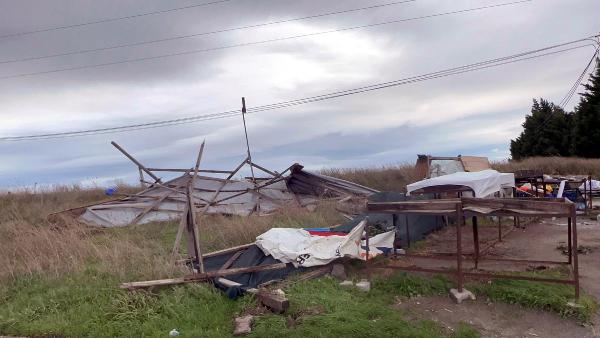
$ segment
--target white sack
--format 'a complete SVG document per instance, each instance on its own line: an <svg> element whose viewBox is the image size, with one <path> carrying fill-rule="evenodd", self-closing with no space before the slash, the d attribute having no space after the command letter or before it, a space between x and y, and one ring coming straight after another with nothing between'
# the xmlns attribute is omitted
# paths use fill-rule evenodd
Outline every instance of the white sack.
<svg viewBox="0 0 600 338"><path fill-rule="evenodd" d="M312 236L307 230L288 228L273 228L258 236L255 243L266 255L270 255L285 263L291 263L297 267L302 266L307 267L327 264L338 258L349 257L366 260L366 251L358 244L367 245L361 239L367 221L362 221L347 236ZM392 248L394 239L394 230L370 238L369 243L370 258L382 253L377 247Z"/></svg>

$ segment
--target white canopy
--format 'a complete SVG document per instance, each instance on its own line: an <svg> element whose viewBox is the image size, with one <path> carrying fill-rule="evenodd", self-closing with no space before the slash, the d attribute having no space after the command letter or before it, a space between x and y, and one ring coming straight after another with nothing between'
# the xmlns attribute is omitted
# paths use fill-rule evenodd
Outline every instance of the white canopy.
<svg viewBox="0 0 600 338"><path fill-rule="evenodd" d="M419 190L426 192L443 192L455 190L462 188L468 188L474 193L474 197L485 197L499 191L503 188L515 187L514 173L501 173L495 170L490 169L477 172L459 172L451 174L423 180L407 185L407 194Z"/></svg>

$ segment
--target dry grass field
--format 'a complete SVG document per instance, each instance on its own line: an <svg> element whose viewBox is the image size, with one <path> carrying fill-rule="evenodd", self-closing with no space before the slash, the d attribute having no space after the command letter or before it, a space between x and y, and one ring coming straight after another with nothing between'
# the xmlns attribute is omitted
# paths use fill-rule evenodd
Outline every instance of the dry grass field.
<svg viewBox="0 0 600 338"><path fill-rule="evenodd" d="M101 189L86 189L76 186L57 186L53 190L39 193L28 190L0 195L0 281L25 275L43 274L53 276L79 270L91 261L97 262L100 268L105 267L119 276L129 276L136 270L141 277L157 277L173 273L167 258L168 248L175 234L175 222L169 222L117 229L103 229L84 226L67 217L59 217L48 220L47 215L54 212L107 199ZM251 242L256 236L272 227L313 227L328 226L340 223L342 219L332 206L325 203L314 212L292 208L287 209L269 217L234 217L214 215L205 218L201 223L204 245L210 251ZM410 162L398 165L368 168L340 168L324 169L320 172L381 190L394 191L404 191L406 184L416 181L414 166ZM600 178L600 160L569 158L532 158L521 162L496 162L491 165L499 171L509 172L519 169L541 169L548 174L590 174ZM119 191L128 192L136 191L133 187L122 186Z"/></svg>
<svg viewBox="0 0 600 338"><path fill-rule="evenodd" d="M175 237L177 222L164 222L114 229L102 229L83 225L68 217L46 217L50 213L108 199L101 189L85 189L75 186L63 186L42 193L25 190L0 196L0 301L5 305L0 311L0 334L44 336L126 336L143 332L145 336L164 335L163 329L176 323L191 332L202 329L206 336L221 336L230 334L231 316L252 305L251 301L233 302L208 286L188 286L157 295L128 294L118 289L118 282L169 277L184 273L183 269L173 265L169 254ZM303 209L290 208L269 216L236 217L213 215L202 218L200 224L204 249L211 251L252 242L257 235L273 227L324 227L341 223L343 219L332 203L322 203L313 213ZM333 313L365 318L385 307L392 294L412 294L414 288L444 293L447 283L404 276L396 280L398 291L379 283L382 291L362 310L337 305L341 298L351 302L363 296L348 294L331 281L319 281L312 287L322 287L324 291L316 295L307 287L299 286L290 295L297 303L310 308L315 306L305 302L303 297L310 295L331 303ZM343 169L323 169L322 173L352 181L381 190L404 191L406 184L416 180L412 163L375 168ZM565 174L591 174L600 177L600 160L536 158L522 162L493 163L495 169L508 172L523 168L531 169L540 168L546 173ZM416 336L447 336L432 323L408 324L400 316L381 313L381 317L390 328L400 324L408 330L414 330ZM258 327L268 331L282 325L279 317L269 317ZM356 322L361 328L378 332L386 327L373 326L369 320ZM336 327L331 335L345 334L347 327ZM308 330L318 329L322 323L318 321L304 327ZM199 312L204 314L203 326L194 321ZM134 192L136 188L123 186L120 191ZM282 329L285 334L305 332ZM329 321L333 318L319 316L320 320ZM433 289L431 283L441 283ZM356 305L369 301L365 298Z"/></svg>

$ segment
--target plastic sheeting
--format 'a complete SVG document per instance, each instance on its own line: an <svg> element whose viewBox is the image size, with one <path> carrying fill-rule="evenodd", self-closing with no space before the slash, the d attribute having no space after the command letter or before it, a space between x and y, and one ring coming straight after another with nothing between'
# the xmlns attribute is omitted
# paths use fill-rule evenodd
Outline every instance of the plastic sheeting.
<svg viewBox="0 0 600 338"><path fill-rule="evenodd" d="M345 236L332 235L326 236L311 235L308 231L302 229L280 228L274 228L257 237L255 244L266 254L284 263L290 263L297 267L307 267L327 264L336 259L343 257L348 257L366 260L366 241L361 239L367 222L363 220ZM393 247L394 230L374 236L369 239L369 258L382 254Z"/></svg>
<svg viewBox="0 0 600 338"><path fill-rule="evenodd" d="M459 172L452 174L423 180L407 185L407 194L420 190L434 192L444 192L445 189L450 190L457 187L467 187L474 193L474 197L486 197L500 191L504 188L515 187L514 173L502 173L491 169L478 172Z"/></svg>

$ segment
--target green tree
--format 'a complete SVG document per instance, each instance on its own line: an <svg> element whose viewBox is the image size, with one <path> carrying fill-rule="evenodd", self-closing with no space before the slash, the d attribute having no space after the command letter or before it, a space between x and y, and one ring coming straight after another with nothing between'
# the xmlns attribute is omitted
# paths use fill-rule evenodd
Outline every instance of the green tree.
<svg viewBox="0 0 600 338"><path fill-rule="evenodd" d="M580 94L581 100L575 109L574 128L573 132L572 153L576 156L590 158L600 158L600 67L596 67L595 73L591 75L587 84L584 84L585 92ZM600 59L596 59L597 65L600 63Z"/></svg>
<svg viewBox="0 0 600 338"><path fill-rule="evenodd" d="M568 114L560 107L542 98L539 101L534 99L530 114L526 116L525 121L522 125L524 129L522 133L515 139L511 141L510 147L511 157L516 160L533 156L570 156L571 142L570 143L573 120L572 114Z"/></svg>

